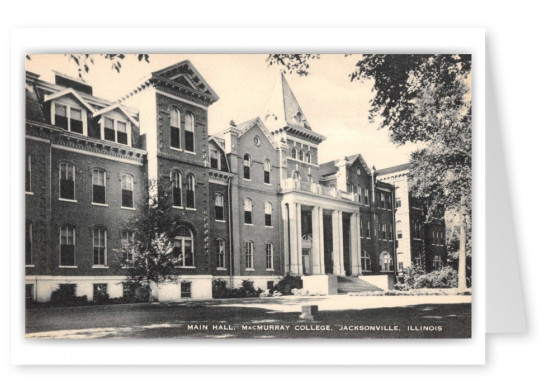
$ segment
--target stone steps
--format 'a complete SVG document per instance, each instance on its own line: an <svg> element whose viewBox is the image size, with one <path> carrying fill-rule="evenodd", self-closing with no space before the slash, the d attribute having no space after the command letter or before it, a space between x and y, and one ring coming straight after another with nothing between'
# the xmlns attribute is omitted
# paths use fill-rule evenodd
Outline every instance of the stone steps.
<svg viewBox="0 0 551 391"><path fill-rule="evenodd" d="M343 294L360 292L373 291L382 291L382 289L374 285L367 282L356 277L351 277L337 276L338 289L338 293Z"/></svg>

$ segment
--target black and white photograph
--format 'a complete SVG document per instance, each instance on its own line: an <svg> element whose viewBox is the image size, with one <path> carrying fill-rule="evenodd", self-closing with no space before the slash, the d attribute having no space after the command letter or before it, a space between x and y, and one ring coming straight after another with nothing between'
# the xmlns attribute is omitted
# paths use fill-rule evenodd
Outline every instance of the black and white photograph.
<svg viewBox="0 0 551 391"><path fill-rule="evenodd" d="M480 260L472 258L472 57L470 53L430 54L137 54L59 54L27 53L25 60L25 163L24 167L25 285L25 339L281 338L366 339L471 339L473 283Z"/></svg>

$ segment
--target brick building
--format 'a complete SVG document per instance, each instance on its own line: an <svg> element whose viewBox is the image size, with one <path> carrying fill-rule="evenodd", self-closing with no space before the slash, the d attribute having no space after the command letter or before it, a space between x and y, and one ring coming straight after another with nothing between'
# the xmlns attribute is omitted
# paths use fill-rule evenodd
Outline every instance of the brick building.
<svg viewBox="0 0 551 391"><path fill-rule="evenodd" d="M103 293L115 298L126 294L124 270L117 267L120 245L133 235L123 230L124 223L137 213L136 207L147 195L149 180L154 179L170 190L172 210L180 223L173 241L184 253L183 263L178 269L178 281L151 288L160 301L211 297L212 280L220 278L237 287L244 279L253 280L257 287L268 289L286 274L301 275L307 290L335 294L341 278L355 278L382 288L391 288L398 273L420 254L427 268L441 266L436 257L445 262L443 228L423 227L420 244L415 235L422 212L410 206L410 199L403 182L402 171L391 169L375 171L359 154L320 164L319 145L326 138L312 129L284 76L277 98L263 115L240 124L231 123L226 130L209 136L208 108L220 98L188 60L146 75L140 84L114 103L94 96L92 87L81 80L58 74L54 84L40 80L39 75L26 72L26 297L45 302L60 284L68 284L90 300Z"/></svg>

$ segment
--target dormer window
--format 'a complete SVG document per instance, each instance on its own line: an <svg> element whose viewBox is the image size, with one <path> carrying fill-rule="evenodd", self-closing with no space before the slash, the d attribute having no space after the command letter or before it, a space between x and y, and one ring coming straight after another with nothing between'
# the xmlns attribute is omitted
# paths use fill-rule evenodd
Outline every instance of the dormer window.
<svg viewBox="0 0 551 391"><path fill-rule="evenodd" d="M84 129L83 114L82 110L65 104L55 102L54 107L55 105L54 124L55 125L64 129L71 132L82 134Z"/></svg>
<svg viewBox="0 0 551 391"><path fill-rule="evenodd" d="M127 145L128 143L127 123L124 121L116 120L105 116L104 121L104 139L110 141L118 143Z"/></svg>
<svg viewBox="0 0 551 391"><path fill-rule="evenodd" d="M219 152L218 150L214 148L210 148L210 167L214 169L220 170L220 163Z"/></svg>

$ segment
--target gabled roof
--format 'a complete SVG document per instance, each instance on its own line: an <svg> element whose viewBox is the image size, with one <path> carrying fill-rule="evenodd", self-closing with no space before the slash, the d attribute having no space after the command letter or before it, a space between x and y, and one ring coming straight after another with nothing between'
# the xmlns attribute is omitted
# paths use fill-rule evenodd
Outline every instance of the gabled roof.
<svg viewBox="0 0 551 391"><path fill-rule="evenodd" d="M40 122L44 122L45 120L39 100L39 99L33 87L27 84L25 91L26 95L25 106L25 114L26 112L25 119Z"/></svg>
<svg viewBox="0 0 551 391"><path fill-rule="evenodd" d="M346 157L347 162L348 161L347 165L349 165L349 166L355 163L356 160L359 160L361 163L363 167L368 174L371 174L371 171L367 164L363 158L361 154L354 154L356 155L351 155Z"/></svg>
<svg viewBox="0 0 551 391"><path fill-rule="evenodd" d="M99 115L102 115L107 113L119 109L136 127L140 127L137 121L126 111L120 103L115 103L102 109L94 113L93 116L95 117Z"/></svg>
<svg viewBox="0 0 551 391"><path fill-rule="evenodd" d="M402 164L386 168L378 170L376 170L376 174L380 176L380 175L384 175L394 173L396 172L408 170L410 166L410 163L406 163Z"/></svg>
<svg viewBox="0 0 551 391"><path fill-rule="evenodd" d="M67 88L59 91L55 93L48 95L44 98L44 102L45 102L59 98L66 95L72 95L85 107L91 112L94 112L94 108L83 99L78 92L71 88Z"/></svg>
<svg viewBox="0 0 551 391"><path fill-rule="evenodd" d="M201 93L210 95L213 101L217 101L219 97L211 86L206 81L189 60L185 60L165 68L152 72L151 76L157 78L161 78L174 83L179 84L188 89L194 89ZM178 77L182 77L182 81L178 81Z"/></svg>

